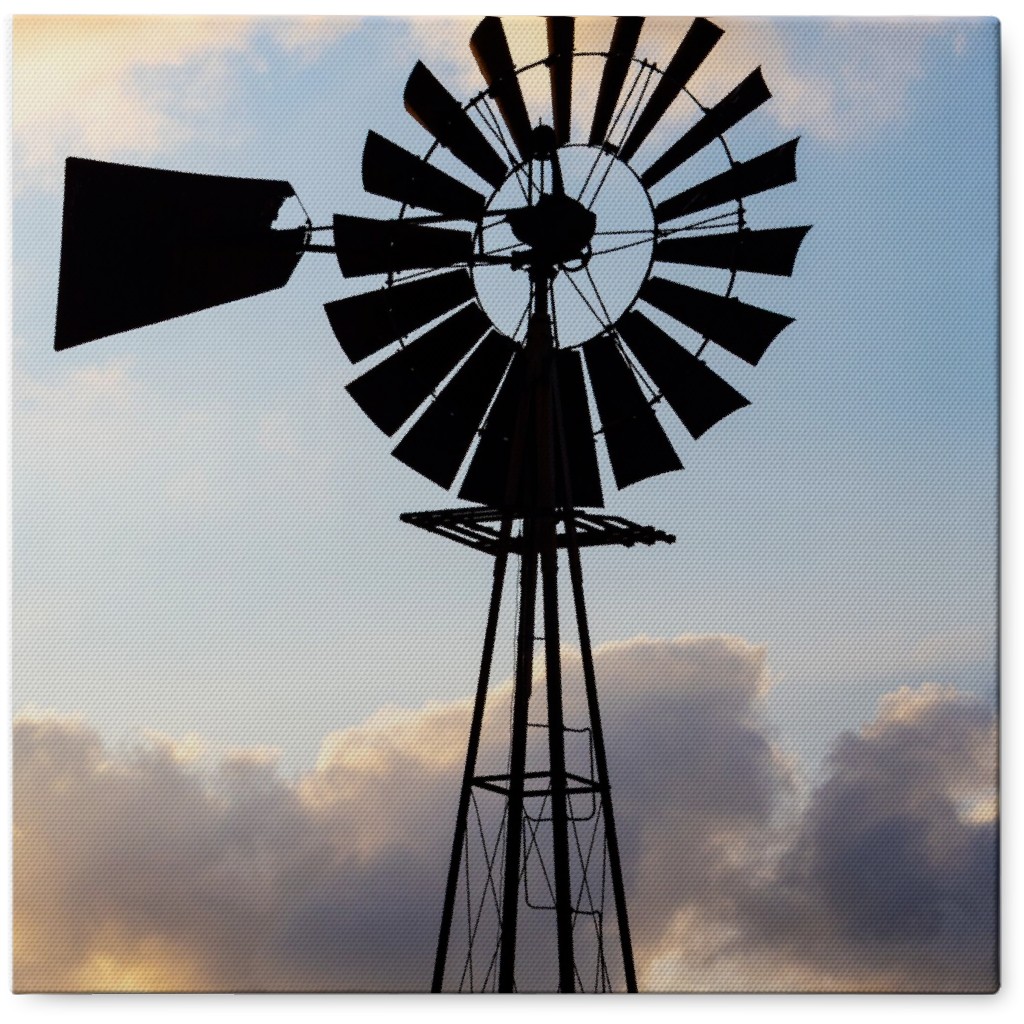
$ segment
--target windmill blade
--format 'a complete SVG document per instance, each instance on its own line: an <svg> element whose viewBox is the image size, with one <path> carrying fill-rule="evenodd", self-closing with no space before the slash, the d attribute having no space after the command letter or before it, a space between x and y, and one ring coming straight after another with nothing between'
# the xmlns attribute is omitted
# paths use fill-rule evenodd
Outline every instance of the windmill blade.
<svg viewBox="0 0 1024 1024"><path fill-rule="evenodd" d="M508 490L512 445L526 383L525 375L526 361L522 353L517 352L487 417L487 421L459 493L461 499L491 505L514 505L523 500L526 481L521 478L511 496ZM601 507L603 503L599 469L583 376L582 361L577 350L556 350L555 357L572 501L576 507ZM555 459L556 492L559 501L565 502L564 472L560 452L556 450ZM530 433L524 439L525 456L534 449L534 436Z"/></svg>
<svg viewBox="0 0 1024 1024"><path fill-rule="evenodd" d="M702 118L693 126L640 176L642 184L649 189L682 164L772 97L759 68L758 68L717 104L705 112Z"/></svg>
<svg viewBox="0 0 1024 1024"><path fill-rule="evenodd" d="M357 362L401 337L476 297L471 275L463 269L348 297L324 305L334 333L350 361Z"/></svg>
<svg viewBox="0 0 1024 1024"><path fill-rule="evenodd" d="M639 312L634 310L625 316L617 326L617 331L693 438L697 438L722 419L751 403L705 364Z"/></svg>
<svg viewBox="0 0 1024 1024"><path fill-rule="evenodd" d="M661 223L732 201L767 191L796 181L795 151L800 138L796 138L747 162L737 162L728 170L658 204L655 210L656 223Z"/></svg>
<svg viewBox="0 0 1024 1024"><path fill-rule="evenodd" d="M570 141L571 115L572 75L575 18L566 16L547 17L547 30L549 53L549 67L552 97L553 128L558 146L566 145Z"/></svg>
<svg viewBox="0 0 1024 1024"><path fill-rule="evenodd" d="M630 66L644 21L643 17L623 17L617 18L602 76L589 139L589 146L600 146L604 144Z"/></svg>
<svg viewBox="0 0 1024 1024"><path fill-rule="evenodd" d="M791 276L799 248L811 226L775 229L733 231L701 236L679 236L660 240L655 244L654 259L666 262L744 271L777 276Z"/></svg>
<svg viewBox="0 0 1024 1024"><path fill-rule="evenodd" d="M406 421L485 333L490 328L490 321L475 302L464 307L397 351L348 385L346 389L367 416L389 437Z"/></svg>
<svg viewBox="0 0 1024 1024"><path fill-rule="evenodd" d="M163 321L282 287L289 279L302 254L307 229L274 230L272 226L283 203L295 194L289 182L185 173L70 157L66 160L62 236L54 349L59 351L117 333Z"/></svg>
<svg viewBox="0 0 1024 1024"><path fill-rule="evenodd" d="M459 103L436 78L422 62L417 62L407 82L404 95L406 109L416 120L459 160L495 188L500 187L509 171L508 167Z"/></svg>
<svg viewBox="0 0 1024 1024"><path fill-rule="evenodd" d="M634 374L610 335L598 335L582 345L606 444L617 486L621 489L645 478L683 468Z"/></svg>
<svg viewBox="0 0 1024 1024"><path fill-rule="evenodd" d="M483 215L486 203L483 195L375 132L369 131L364 149L362 170L364 187L369 192L404 203L475 222Z"/></svg>
<svg viewBox="0 0 1024 1024"><path fill-rule="evenodd" d="M530 159L532 151L530 140L531 125L501 19L492 15L483 19L477 27L470 40L470 48L519 152L524 160Z"/></svg>
<svg viewBox="0 0 1024 1024"><path fill-rule="evenodd" d="M459 498L486 505L504 506L508 503L515 504L523 489L522 470L513 497L508 494L512 442L527 382L525 375L525 357L521 350L515 353L501 387L487 416L487 420L459 493Z"/></svg>
<svg viewBox="0 0 1024 1024"><path fill-rule="evenodd" d="M342 215L334 215L334 234L336 254L343 276L351 277L426 268L442 268L469 261L473 251L473 237L471 232L432 227L398 220L382 220Z"/></svg>
<svg viewBox="0 0 1024 1024"><path fill-rule="evenodd" d="M449 488L455 478L490 402L512 357L518 346L508 338L492 330L479 344L445 387L414 424L393 451L396 458L442 487Z"/></svg>
<svg viewBox="0 0 1024 1024"><path fill-rule="evenodd" d="M639 297L660 309L676 320L752 365L756 365L770 344L783 329L793 322L792 318L729 298L654 276L640 290Z"/></svg>
<svg viewBox="0 0 1024 1024"><path fill-rule="evenodd" d="M560 403L560 418L567 462L571 502L574 507L603 507L603 497L593 429L585 387L582 360L578 350L570 349L558 349L555 354L556 373ZM563 484L564 472L556 447L556 485L560 499L568 503Z"/></svg>
<svg viewBox="0 0 1024 1024"><path fill-rule="evenodd" d="M641 113L620 150L621 159L629 161L708 55L723 34L723 30L706 19L698 17L693 22L669 63Z"/></svg>

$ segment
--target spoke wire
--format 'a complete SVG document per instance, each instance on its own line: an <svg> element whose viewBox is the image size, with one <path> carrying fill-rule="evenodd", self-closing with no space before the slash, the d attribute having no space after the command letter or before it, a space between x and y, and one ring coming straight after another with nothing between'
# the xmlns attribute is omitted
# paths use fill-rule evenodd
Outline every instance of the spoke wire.
<svg viewBox="0 0 1024 1024"><path fill-rule="evenodd" d="M588 263L584 268L587 279L597 299L603 313L608 323L612 324L612 318L605 304L591 272Z"/></svg>
<svg viewBox="0 0 1024 1024"><path fill-rule="evenodd" d="M685 226L674 229L678 231L697 230L703 227L729 227L733 226L742 227L742 219L737 211L726 211L724 212L689 224ZM728 223L730 219L735 220L735 225ZM715 223L724 221L726 223Z"/></svg>
<svg viewBox="0 0 1024 1024"><path fill-rule="evenodd" d="M639 113L642 102L653 77L654 66L650 65L647 69L647 76L645 80L623 133L623 143L628 137L631 129ZM608 163L603 176L587 206L588 210L592 208L606 180L615 161L614 156Z"/></svg>
<svg viewBox="0 0 1024 1024"><path fill-rule="evenodd" d="M517 341L519 333L527 319L532 303L532 294L528 299L527 303L512 335L512 340Z"/></svg>
<svg viewBox="0 0 1024 1024"><path fill-rule="evenodd" d="M616 346L626 363L630 367L644 389L648 391L650 396L648 401L651 406L658 404L662 398L661 392L653 386L653 382L649 380L645 372L637 362L628 346L623 341L619 331L614 330Z"/></svg>
<svg viewBox="0 0 1024 1024"><path fill-rule="evenodd" d="M507 214L500 215L500 219L493 221L489 224L481 224L480 231L481 233L501 225L507 222ZM498 216L498 215L485 212L484 216Z"/></svg>
<svg viewBox="0 0 1024 1024"><path fill-rule="evenodd" d="M591 254L591 258L621 251L641 245L649 244L655 240L652 238L645 238L621 244L608 249L593 251Z"/></svg>
<svg viewBox="0 0 1024 1024"><path fill-rule="evenodd" d="M652 235L652 241L654 235L661 233L663 230L656 227L647 229L616 230L594 231L594 237L608 235L640 235L638 234Z"/></svg>
<svg viewBox="0 0 1024 1024"><path fill-rule="evenodd" d="M628 91L626 96L622 101L605 137L605 142L610 138L630 101L633 94L643 75L645 65L641 64ZM606 154L603 145L598 147L594 162L577 197L577 201L581 201L592 176L598 167L601 157Z"/></svg>
<svg viewBox="0 0 1024 1024"><path fill-rule="evenodd" d="M490 98L483 93L483 100L476 107L481 119L491 133L496 138L503 149L512 167L512 173L519 187L524 199L529 205L529 197L521 179L522 168L520 167L521 161L514 155L506 138L498 115L491 105Z"/></svg>
<svg viewBox="0 0 1024 1024"><path fill-rule="evenodd" d="M603 330L611 330L611 325L603 321L601 317L590 302L583 293L571 275L566 275L566 278L582 300ZM577 345L569 346L574 348L579 347L584 343Z"/></svg>
<svg viewBox="0 0 1024 1024"><path fill-rule="evenodd" d="M458 269L489 269L493 267L506 267L507 263L490 263L485 260L479 262L472 258L470 260L458 261L443 267L435 267L397 272L394 279L395 285L405 283ZM508 245L475 254L479 256L487 257L500 255L513 249L523 244L517 241Z"/></svg>

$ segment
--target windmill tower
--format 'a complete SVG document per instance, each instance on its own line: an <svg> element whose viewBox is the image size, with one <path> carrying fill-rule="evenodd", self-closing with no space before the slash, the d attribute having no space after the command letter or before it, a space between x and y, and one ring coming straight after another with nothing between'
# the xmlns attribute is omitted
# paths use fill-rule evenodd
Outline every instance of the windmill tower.
<svg viewBox="0 0 1024 1024"><path fill-rule="evenodd" d="M606 50L579 50L573 17L547 18L547 53L535 62L516 67L501 19L488 16L475 29L470 44L486 86L463 104L420 62L404 90L406 109L435 140L421 157L370 131L362 157L366 191L401 204L393 220L337 215L329 228L272 229L278 208L293 192L287 183L210 177L68 160L56 348L61 348L284 285L304 251L334 252L345 277L378 277L378 287L326 305L329 322L349 359L370 365L346 389L384 434L398 436L395 458L470 504L401 516L404 521L493 557L493 581L441 917L431 988L469 990L636 991L637 981L584 594L581 549L592 546L672 543L670 534L605 513L598 436L618 488L683 467L657 413L667 405L694 439L749 402L705 362L709 343L753 365L792 319L735 297L739 273L789 276L807 227L754 229L748 223L746 199L794 181L796 139L741 162L732 153L724 134L771 97L758 68L711 108L700 105L687 86L724 33L706 18L693 19L664 69L636 55L643 18L619 17ZM508 737L482 761L493 665L510 560L518 559ZM645 147L667 113L689 103L687 128L652 161ZM573 84L577 69L600 80L587 124L574 123ZM102 214L112 197L134 212L129 232L113 230ZM578 673L562 664L565 608L581 653ZM531 119L526 100L541 79L550 100L545 116ZM716 291L700 286L710 270L725 284ZM689 173L711 157L721 164L713 173ZM314 232L333 230L333 245L313 244Z"/></svg>

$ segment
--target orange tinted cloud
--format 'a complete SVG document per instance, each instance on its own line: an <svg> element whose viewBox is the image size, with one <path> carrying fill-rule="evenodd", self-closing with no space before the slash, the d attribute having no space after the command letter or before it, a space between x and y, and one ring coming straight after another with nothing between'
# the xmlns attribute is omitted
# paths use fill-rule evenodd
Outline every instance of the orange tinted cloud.
<svg viewBox="0 0 1024 1024"><path fill-rule="evenodd" d="M683 637L672 640L637 639L603 647L596 654L638 971L644 989L773 989L990 990L994 984L995 928L994 715L980 703L946 686L899 690L883 699L874 720L838 739L827 776L813 792L802 792L793 759L774 743L763 702L770 683L764 650L729 637ZM113 752L82 720L26 714L16 718L14 737L14 971L17 990L137 989L422 990L429 977L470 707L466 700L411 709L384 708L361 725L328 736L316 767L295 779L281 777L272 750L231 750L218 762L202 761L194 739L180 745L156 734L132 751ZM508 726L508 685L496 688L485 728L481 762L502 754ZM579 666L567 659L566 682L572 685Z"/></svg>
<svg viewBox="0 0 1024 1024"><path fill-rule="evenodd" d="M59 189L63 159L68 153L101 159L144 159L188 142L219 107L233 99L232 59L260 60L252 41L263 32L275 46L301 63L317 62L334 40L359 24L355 18L145 17L60 15L15 17L13 35L14 189ZM905 116L912 84L926 73L927 46L938 36L948 36L948 55L955 60L971 47L969 32L959 23L922 19L861 21L823 20L813 62L799 57L777 25L769 19L720 18L725 35L690 83L696 97L706 105L717 101L760 64L775 98L764 110L785 128L837 142L866 137ZM409 46L394 55L405 64L420 57L432 64L457 95L467 97L484 86L467 44L476 20L419 18L409 21ZM652 18L646 21L636 53L665 67L689 24L690 18ZM505 18L513 59L520 64L538 60L547 53L543 18ZM593 109L602 65L594 58L575 61L574 120L581 126ZM171 97L143 86L139 71L193 64L185 86ZM610 41L614 18L578 17L575 37L578 50L604 50ZM699 114L696 106L684 96L676 102L651 141L652 154ZM549 115L548 70L541 66L520 78L532 116ZM235 117L206 129L221 136L238 128Z"/></svg>
<svg viewBox="0 0 1024 1024"><path fill-rule="evenodd" d="M725 33L689 83L689 88L704 106L714 105L759 65L774 96L763 112L783 128L838 144L870 137L907 115L913 84L927 73L928 47L938 39L949 60L962 56L970 47L970 32L961 21L922 18L822 19L806 33L799 54L775 18L712 16ZM449 66L448 83L460 95L467 97L484 86L467 44L476 21L470 18L450 23L450 30L442 32L431 18L414 21L412 29L420 55L429 65ZM687 17L647 17L635 53L665 69L692 20ZM503 18L513 60L520 66L543 58L548 53L544 19L532 17ZM594 108L602 64L595 58L577 58L574 69L574 121L582 124ZM655 132L648 152L653 156L699 115L696 106L685 96L675 102ZM605 51L610 43L615 19L608 17L576 18L576 51ZM531 115L548 114L550 104L547 68L541 67L520 77Z"/></svg>
<svg viewBox="0 0 1024 1024"><path fill-rule="evenodd" d="M245 51L253 28L252 20L228 18L202 19L179 17L145 18L139 17L16 17L13 32L13 129L22 187L32 184L52 185L67 153L107 160L129 154L137 156L164 151L188 139L192 130L186 120L162 110L158 98L146 96L133 75L138 68L178 65L190 60L199 60L209 84L224 71L220 61L226 53ZM194 109L217 102L218 90L196 90L190 101Z"/></svg>
<svg viewBox="0 0 1024 1024"><path fill-rule="evenodd" d="M180 16L140 17L136 16L16 16L13 28L13 122L18 190L33 187L52 189L59 186L64 158L68 153L97 159L140 158L169 150L193 137L198 119L230 98L232 83L230 56L247 55L256 62L252 44L256 31L266 31L280 48L305 62L316 58L324 46L355 25L355 19L275 19ZM185 94L168 97L142 87L139 71L188 64L196 65Z"/></svg>

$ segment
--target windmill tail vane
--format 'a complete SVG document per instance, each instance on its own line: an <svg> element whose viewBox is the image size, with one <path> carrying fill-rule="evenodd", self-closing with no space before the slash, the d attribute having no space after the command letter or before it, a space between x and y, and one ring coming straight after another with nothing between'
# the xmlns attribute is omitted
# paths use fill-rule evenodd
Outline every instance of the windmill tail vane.
<svg viewBox="0 0 1024 1024"><path fill-rule="evenodd" d="M315 227L304 209L292 227L277 226L294 189L285 181L199 175L68 158L55 344L59 350L283 287L305 252L333 252L344 278L375 278L372 288L326 303L327 320L347 358L365 367L346 387L354 402L394 444L394 457L466 504L402 515L402 521L493 557L494 573L431 980L433 991L638 990L626 896L633 886L620 853L581 566L582 548L673 543L671 534L603 512L609 482L619 489L683 468L670 433L681 429L693 439L750 403L708 361L757 363L793 318L740 299L742 274L789 277L808 226L751 225L752 198L796 181L797 138L737 160L727 134L772 98L759 67L713 105L704 107L689 90L692 78L713 56L724 29L701 17L691 20L664 68L638 55L645 19L617 17L605 51L582 50L573 17L547 17L547 53L530 64L516 65L502 19L486 17L468 44L484 81L480 93L461 103L423 62L414 64L403 93L406 112L433 140L423 157L371 130L363 148L362 179L366 192L401 204L392 219L337 213L330 225ZM489 694L511 557L518 556L508 733L498 742L487 731ZM562 663L563 603L580 651L578 662ZM591 110L572 91L587 74L597 85ZM334 244L313 242L330 230Z"/></svg>

